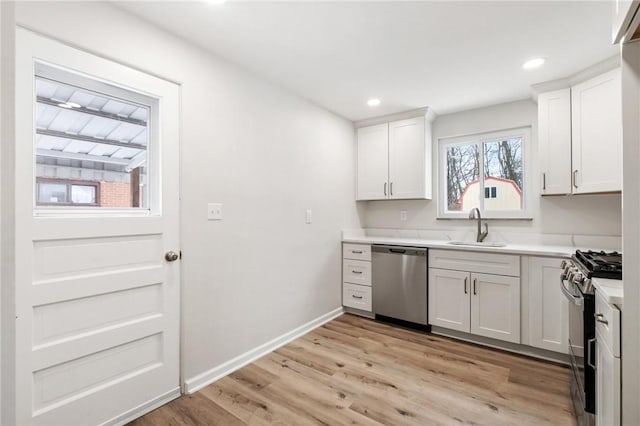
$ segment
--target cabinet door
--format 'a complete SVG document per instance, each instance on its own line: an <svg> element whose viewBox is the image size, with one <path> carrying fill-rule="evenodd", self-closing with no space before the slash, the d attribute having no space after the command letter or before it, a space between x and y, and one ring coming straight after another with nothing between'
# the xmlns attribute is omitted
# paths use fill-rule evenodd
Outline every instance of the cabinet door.
<svg viewBox="0 0 640 426"><path fill-rule="evenodd" d="M562 271L560 267L561 259L530 257L529 262L528 288L529 320L529 329L530 345L536 347L562 353L568 353L568 301L559 288L559 282Z"/></svg>
<svg viewBox="0 0 640 426"><path fill-rule="evenodd" d="M516 343L520 343L520 278L495 275L472 273L471 278L471 333L478 335Z"/></svg>
<svg viewBox="0 0 640 426"><path fill-rule="evenodd" d="M538 138L541 169L541 195L571 194L571 93L570 88L560 90L540 94L538 98Z"/></svg>
<svg viewBox="0 0 640 426"><path fill-rule="evenodd" d="M383 199L387 198L388 190L388 123L361 128L357 130L357 200L370 200Z"/></svg>
<svg viewBox="0 0 640 426"><path fill-rule="evenodd" d="M620 365L620 358L615 358L607 346L600 341L600 336L596 344L596 425L609 426L615 426L620 425L620 417L621 411L620 400L621 388Z"/></svg>
<svg viewBox="0 0 640 426"><path fill-rule="evenodd" d="M429 268L428 292L429 324L459 331L466 332L470 332L470 274L467 272Z"/></svg>
<svg viewBox="0 0 640 426"><path fill-rule="evenodd" d="M423 116L389 123L389 198L396 199L409 199L426 198L425 188L427 184L426 179L426 173L427 169L425 147L425 120Z"/></svg>
<svg viewBox="0 0 640 426"><path fill-rule="evenodd" d="M622 191L622 121L621 78L620 69L616 69L573 87L572 92L572 133L573 193L594 193L599 192Z"/></svg>

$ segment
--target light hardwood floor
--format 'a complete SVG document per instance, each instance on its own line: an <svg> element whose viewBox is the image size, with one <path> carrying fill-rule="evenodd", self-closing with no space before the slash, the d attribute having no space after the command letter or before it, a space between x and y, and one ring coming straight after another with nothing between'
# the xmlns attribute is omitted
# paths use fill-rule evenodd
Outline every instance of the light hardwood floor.
<svg viewBox="0 0 640 426"><path fill-rule="evenodd" d="M334 320L192 395L184 396L144 416L131 424L137 426L160 425L224 425L309 424L340 425L345 424L386 425L476 424L493 425L574 425L569 390L569 370L561 366L428 334L408 330L346 314Z"/></svg>

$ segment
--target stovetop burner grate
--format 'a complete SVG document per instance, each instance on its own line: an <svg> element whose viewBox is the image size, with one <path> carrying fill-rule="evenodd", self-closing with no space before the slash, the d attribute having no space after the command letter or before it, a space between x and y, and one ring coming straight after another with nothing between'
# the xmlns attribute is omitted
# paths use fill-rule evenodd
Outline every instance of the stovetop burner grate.
<svg viewBox="0 0 640 426"><path fill-rule="evenodd" d="M586 251L576 250L575 259L586 269L588 278L597 277L615 279L622 279L622 254L617 252L608 252L602 251L598 252L594 251Z"/></svg>

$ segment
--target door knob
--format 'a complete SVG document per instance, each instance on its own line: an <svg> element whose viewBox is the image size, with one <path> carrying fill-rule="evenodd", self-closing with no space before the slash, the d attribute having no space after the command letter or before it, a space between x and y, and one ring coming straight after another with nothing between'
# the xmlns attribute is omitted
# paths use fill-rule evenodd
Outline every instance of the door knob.
<svg viewBox="0 0 640 426"><path fill-rule="evenodd" d="M169 262L172 262L178 260L180 256L179 255L179 254L173 251L170 251L165 254L165 260Z"/></svg>

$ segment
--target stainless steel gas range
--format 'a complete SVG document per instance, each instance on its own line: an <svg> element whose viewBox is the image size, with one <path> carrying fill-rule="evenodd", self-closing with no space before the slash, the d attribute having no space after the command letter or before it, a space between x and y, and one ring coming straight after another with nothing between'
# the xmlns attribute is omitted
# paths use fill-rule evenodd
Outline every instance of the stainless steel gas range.
<svg viewBox="0 0 640 426"><path fill-rule="evenodd" d="M560 280L560 286L563 293L569 301L569 352L572 372L571 391L574 409L579 425L595 425L596 401L595 366L595 296L593 287L592 278L597 277L615 279L622 279L622 255L617 252L605 252L583 251L578 250L569 261L563 261L561 265L563 269Z"/></svg>

